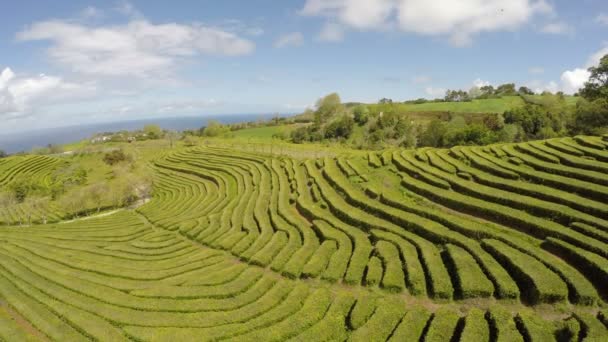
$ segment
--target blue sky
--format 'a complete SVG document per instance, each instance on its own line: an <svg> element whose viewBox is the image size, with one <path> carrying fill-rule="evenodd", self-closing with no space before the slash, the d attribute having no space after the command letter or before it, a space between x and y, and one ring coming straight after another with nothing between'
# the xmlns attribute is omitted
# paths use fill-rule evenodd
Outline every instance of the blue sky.
<svg viewBox="0 0 608 342"><path fill-rule="evenodd" d="M336 91L344 101L376 101L385 96L399 101L422 97L441 97L445 89L512 82L540 90L574 92L589 77L585 70L608 51L608 6L604 0L557 1L545 0L350 0L148 1L55 1L43 7L38 0L4 1L0 36L0 134L30 129L140 118L243 113L298 112L313 104L319 96Z"/></svg>

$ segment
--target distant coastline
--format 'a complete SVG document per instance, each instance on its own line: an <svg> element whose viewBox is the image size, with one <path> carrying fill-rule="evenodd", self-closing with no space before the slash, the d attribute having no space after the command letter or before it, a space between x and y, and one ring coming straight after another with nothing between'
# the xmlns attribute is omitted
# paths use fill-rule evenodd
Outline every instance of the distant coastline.
<svg viewBox="0 0 608 342"><path fill-rule="evenodd" d="M254 121L262 119L270 119L278 114L232 114L234 115L209 115L169 118L155 118L126 121L110 122L61 127L28 131L6 134L0 134L0 149L8 153L16 153L22 151L28 151L36 147L43 147L49 144L64 144L85 139L97 133L124 130L131 130L140 129L147 124L156 124L165 129L181 131L191 129L197 129L203 126L210 120L216 120L224 124L241 122ZM282 118L291 114L279 114Z"/></svg>

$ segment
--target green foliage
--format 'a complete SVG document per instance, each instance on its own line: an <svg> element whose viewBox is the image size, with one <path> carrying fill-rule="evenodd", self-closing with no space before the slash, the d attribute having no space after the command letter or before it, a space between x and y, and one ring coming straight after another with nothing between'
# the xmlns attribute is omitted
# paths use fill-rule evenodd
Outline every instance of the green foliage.
<svg viewBox="0 0 608 342"><path fill-rule="evenodd" d="M157 125L153 124L149 124L144 126L143 131L148 139L158 139L162 137L162 129Z"/></svg>
<svg viewBox="0 0 608 342"><path fill-rule="evenodd" d="M315 124L321 125L329 121L334 115L341 113L344 109L341 103L340 97L336 92L331 94L327 95L317 101L316 105L315 118Z"/></svg>
<svg viewBox="0 0 608 342"><path fill-rule="evenodd" d="M577 103L574 121L574 130L579 133L590 134L602 134L608 131L608 96L605 98L600 98L593 100L587 100L585 99L581 100Z"/></svg>
<svg viewBox="0 0 608 342"><path fill-rule="evenodd" d="M366 124L369 119L370 112L368 107L364 105L360 105L356 107L353 110L354 121L360 126Z"/></svg>
<svg viewBox="0 0 608 342"><path fill-rule="evenodd" d="M584 86L579 92L581 96L590 101L601 99L608 99L608 55L604 55L600 60L598 66L593 66L588 69L590 75L589 79Z"/></svg>
<svg viewBox="0 0 608 342"><path fill-rule="evenodd" d="M352 133L354 125L354 121L349 115L344 115L343 117L330 123L330 124L326 126L325 131L325 138L332 139L341 138L345 139L349 137Z"/></svg>
<svg viewBox="0 0 608 342"><path fill-rule="evenodd" d="M103 161L107 164L111 166L116 165L116 164L130 160L129 156L121 149L117 149L112 151L105 154L104 153Z"/></svg>
<svg viewBox="0 0 608 342"><path fill-rule="evenodd" d="M207 124L207 126L202 128L201 131L201 135L207 137L216 137L221 136L229 132L230 132L230 127L225 125L223 125L217 121L213 120L210 120Z"/></svg>

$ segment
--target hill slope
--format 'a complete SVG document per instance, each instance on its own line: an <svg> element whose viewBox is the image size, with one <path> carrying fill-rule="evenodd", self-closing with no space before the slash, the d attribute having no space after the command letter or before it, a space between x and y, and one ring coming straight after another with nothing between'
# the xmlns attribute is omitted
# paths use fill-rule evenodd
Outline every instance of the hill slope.
<svg viewBox="0 0 608 342"><path fill-rule="evenodd" d="M596 137L577 137L518 144L440 149L400 150L303 160L215 147L183 149L154 159L155 191L153 200L135 211L124 211L110 216L65 224L0 229L0 295L12 310L0 315L0 337L7 338L16 332L58 340L169 340L215 339L258 340L408 340L444 341L495 336L499 339L544 341L566 336L601 340L606 338L608 258L608 142ZM30 322L28 330L18 322Z"/></svg>

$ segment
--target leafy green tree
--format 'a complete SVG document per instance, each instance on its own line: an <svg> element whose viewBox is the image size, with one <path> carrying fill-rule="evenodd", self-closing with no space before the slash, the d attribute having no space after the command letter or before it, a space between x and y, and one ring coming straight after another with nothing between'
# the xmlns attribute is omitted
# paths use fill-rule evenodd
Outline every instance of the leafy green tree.
<svg viewBox="0 0 608 342"><path fill-rule="evenodd" d="M146 135L149 139L158 139L162 137L162 130L159 125L151 124L147 124L149 125L145 125L143 130Z"/></svg>
<svg viewBox="0 0 608 342"><path fill-rule="evenodd" d="M500 95L501 96L505 96L516 95L517 93L515 89L515 84L513 83L508 83L500 85L496 88L496 94Z"/></svg>
<svg viewBox="0 0 608 342"><path fill-rule="evenodd" d="M496 91L492 85L488 85L480 87L480 92L481 90L482 94L480 97L486 97L484 98L490 97L494 95Z"/></svg>
<svg viewBox="0 0 608 342"><path fill-rule="evenodd" d="M575 133L596 134L604 134L608 132L608 98L601 98L591 101L585 99L581 100L577 103L574 121L574 129Z"/></svg>
<svg viewBox="0 0 608 342"><path fill-rule="evenodd" d="M518 93L521 95L534 95L534 91L533 91L529 88L525 86L520 86L518 90Z"/></svg>
<svg viewBox="0 0 608 342"><path fill-rule="evenodd" d="M575 133L598 134L602 134L608 132L608 54L601 58L598 66L593 66L588 69L590 76L584 87L579 92L583 99L578 102L575 111L573 129Z"/></svg>
<svg viewBox="0 0 608 342"><path fill-rule="evenodd" d="M0 158L6 158L8 155L4 150L0 150Z"/></svg>
<svg viewBox="0 0 608 342"><path fill-rule="evenodd" d="M354 121L360 125L363 125L367 123L369 119L370 112L368 107L364 105L359 105L353 109Z"/></svg>
<svg viewBox="0 0 608 342"><path fill-rule="evenodd" d="M440 120L436 119L430 122L420 136L419 142L421 146L442 147L444 143L444 137L447 132L447 128L444 122Z"/></svg>
<svg viewBox="0 0 608 342"><path fill-rule="evenodd" d="M117 149L119 150L114 150L105 154L103 158L103 160L106 164L110 165L114 165L124 161L127 161L129 159L128 157L122 149Z"/></svg>
<svg viewBox="0 0 608 342"><path fill-rule="evenodd" d="M593 66L588 69L590 75L589 80L585 83L584 87L580 90L579 94L587 100L591 101L602 98L604 99L608 98L608 55L606 55L601 58L598 66Z"/></svg>
<svg viewBox="0 0 608 342"><path fill-rule="evenodd" d="M293 130L291 134L292 142L297 143L302 143L308 141L310 141L309 127L303 126Z"/></svg>
<svg viewBox="0 0 608 342"><path fill-rule="evenodd" d="M230 128L227 126L222 125L222 124L217 121L213 120L210 120L207 125L206 127L202 128L202 134L203 136L212 137L217 137L224 134L229 132Z"/></svg>
<svg viewBox="0 0 608 342"><path fill-rule="evenodd" d="M337 93L332 93L322 98L317 101L316 105L315 118L315 122L320 125L328 121L332 117L343 110L340 97Z"/></svg>
<svg viewBox="0 0 608 342"><path fill-rule="evenodd" d="M543 106L534 104L526 104L525 106L506 111L504 114L505 123L510 124L516 124L520 125L525 133L527 138L536 138L541 129L546 126L551 126L551 119L547 111Z"/></svg>
<svg viewBox="0 0 608 342"><path fill-rule="evenodd" d="M354 125L354 119L347 115L345 115L340 119L334 121L327 126L325 130L325 138L342 138L347 139L352 133Z"/></svg>

